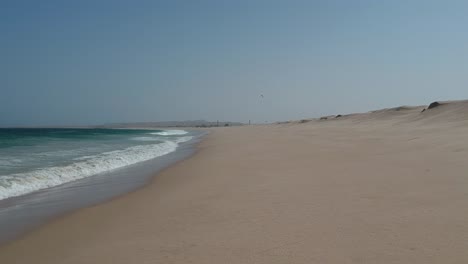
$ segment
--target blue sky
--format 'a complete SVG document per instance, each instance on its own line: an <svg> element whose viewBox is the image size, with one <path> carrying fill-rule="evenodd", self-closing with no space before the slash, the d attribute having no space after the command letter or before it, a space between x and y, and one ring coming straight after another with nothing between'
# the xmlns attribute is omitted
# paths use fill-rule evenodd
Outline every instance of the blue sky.
<svg viewBox="0 0 468 264"><path fill-rule="evenodd" d="M274 1L112 1L108 0L80 1L3 1L0 5L0 126L33 125L78 125L117 122L183 120L197 119L263 122L314 117L329 114L357 112L392 106L427 104L435 100L468 99L468 15L468 1Z"/></svg>

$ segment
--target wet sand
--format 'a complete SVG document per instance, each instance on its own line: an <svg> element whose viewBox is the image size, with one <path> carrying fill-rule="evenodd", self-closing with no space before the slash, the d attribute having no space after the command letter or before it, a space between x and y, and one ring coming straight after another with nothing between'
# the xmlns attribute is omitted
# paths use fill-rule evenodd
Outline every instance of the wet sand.
<svg viewBox="0 0 468 264"><path fill-rule="evenodd" d="M5 246L0 249L0 263L272 263L468 263L468 142L467 103L439 107L421 113L422 108L388 109L371 113L277 125L222 128L215 129L199 144L197 154L159 173L145 188L103 204L79 210L60 218Z"/></svg>

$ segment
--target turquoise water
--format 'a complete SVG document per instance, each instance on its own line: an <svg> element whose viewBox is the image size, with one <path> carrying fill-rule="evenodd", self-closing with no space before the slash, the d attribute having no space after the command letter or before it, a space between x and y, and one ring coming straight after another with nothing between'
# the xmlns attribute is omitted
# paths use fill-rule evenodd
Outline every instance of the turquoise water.
<svg viewBox="0 0 468 264"><path fill-rule="evenodd" d="M180 143L188 141L192 138L187 131L179 130L140 130L118 129L0 129L0 200L33 192L39 190L114 170L165 155L176 150Z"/></svg>

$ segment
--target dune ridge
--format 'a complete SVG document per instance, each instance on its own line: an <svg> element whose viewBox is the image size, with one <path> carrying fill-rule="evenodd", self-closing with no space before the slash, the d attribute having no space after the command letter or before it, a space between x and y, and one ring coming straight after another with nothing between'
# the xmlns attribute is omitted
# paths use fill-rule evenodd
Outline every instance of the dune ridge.
<svg viewBox="0 0 468 264"><path fill-rule="evenodd" d="M415 125L426 125L435 122L441 123L446 122L453 122L468 123L468 100L455 100L451 101L436 101L427 105L413 106L407 106L407 105L370 111L365 113L358 113L344 114L330 115L317 118L304 119L299 121L280 122L277 124L290 124L314 122L347 121L354 123L380 121L390 121L395 123L416 122Z"/></svg>

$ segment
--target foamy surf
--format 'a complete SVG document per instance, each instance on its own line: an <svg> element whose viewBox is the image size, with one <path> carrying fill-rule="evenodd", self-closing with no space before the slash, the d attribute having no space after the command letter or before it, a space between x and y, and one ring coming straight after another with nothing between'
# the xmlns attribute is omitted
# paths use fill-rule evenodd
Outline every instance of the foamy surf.
<svg viewBox="0 0 468 264"><path fill-rule="evenodd" d="M70 154L76 153L76 156L65 157L58 161L56 155L42 155L47 152L39 152L41 155L27 152L23 154L36 159L34 164L30 165L32 169L26 169L18 172L14 171L10 172L6 166L0 169L0 200L30 193L99 174L104 173L138 163L156 158L170 153L176 151L179 144L191 140L192 136L174 137L150 137L146 136L132 137L128 137L128 135L147 135L147 131L141 132L129 131L128 133L111 131L108 134L103 133L99 134L97 140L95 134L89 133L89 139L83 140L82 131L80 131L79 140L74 139L66 141L68 149L73 147L73 150L60 150L55 152L71 153ZM55 145L59 139L54 139L52 143L41 143L35 148L49 148L56 147ZM15 155L22 155L16 151L10 150L12 161ZM183 135L189 133L175 132L168 131L168 134L174 134ZM91 149L95 152L85 154L83 150ZM99 143L98 147L88 148L87 144L95 146ZM9 160L2 160L1 164L8 164ZM4 154L8 154L6 149L3 149ZM81 148L75 150L75 145ZM101 151L97 152L95 151L101 147Z"/></svg>
<svg viewBox="0 0 468 264"><path fill-rule="evenodd" d="M134 137L132 138L131 139L131 140L138 141L161 141L161 139L156 137Z"/></svg>
<svg viewBox="0 0 468 264"><path fill-rule="evenodd" d="M166 131L156 132L148 133L154 135L167 136L172 136L183 135L188 134L188 132L183 130L164 130Z"/></svg>

